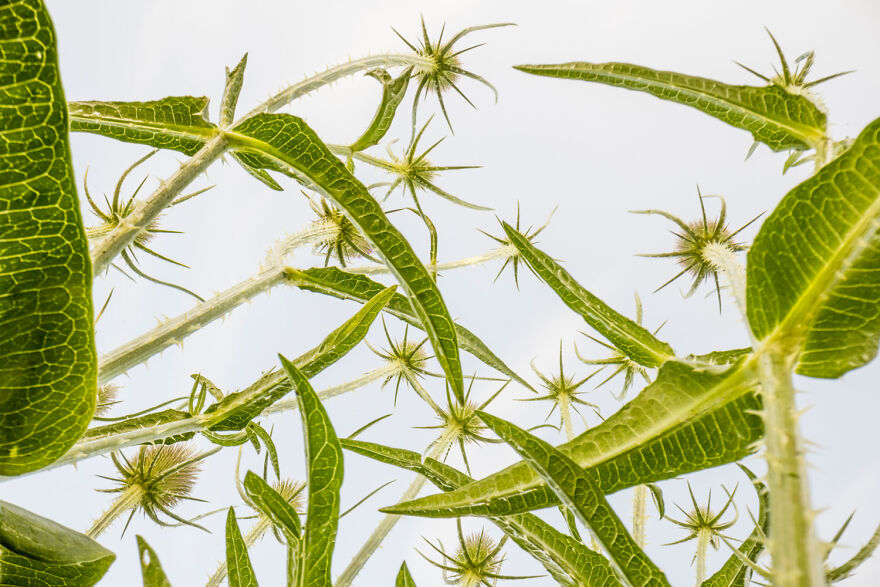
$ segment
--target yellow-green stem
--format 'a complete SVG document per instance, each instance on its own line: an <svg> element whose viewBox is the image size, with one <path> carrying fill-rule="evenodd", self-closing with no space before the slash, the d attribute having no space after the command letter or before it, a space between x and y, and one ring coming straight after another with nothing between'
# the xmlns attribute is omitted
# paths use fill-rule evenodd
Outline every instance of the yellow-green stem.
<svg viewBox="0 0 880 587"><path fill-rule="evenodd" d="M102 533L118 518L125 513L135 508L139 502L142 496L142 490L140 486L136 485L130 485L118 496L114 500L110 506L92 525L85 534L91 538L95 539Z"/></svg>
<svg viewBox="0 0 880 587"><path fill-rule="evenodd" d="M646 545L646 531L647 511L646 506L648 491L647 485L639 485L634 488L632 503L632 536L637 545L643 549Z"/></svg>

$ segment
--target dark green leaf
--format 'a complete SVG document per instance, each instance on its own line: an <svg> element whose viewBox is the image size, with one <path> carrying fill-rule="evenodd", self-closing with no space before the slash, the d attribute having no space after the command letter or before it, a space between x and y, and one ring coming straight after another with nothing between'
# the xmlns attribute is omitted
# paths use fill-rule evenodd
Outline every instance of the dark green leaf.
<svg viewBox="0 0 880 587"><path fill-rule="evenodd" d="M506 223L502 223L505 232L522 257L542 280L546 282L567 306L576 312L592 327L623 353L636 362L647 367L656 367L673 358L675 353L668 344L659 340L643 327L615 311L602 301L584 288L564 269L552 258L532 245L528 239Z"/></svg>
<svg viewBox="0 0 880 587"><path fill-rule="evenodd" d="M616 570L633 586L669 585L664 574L647 556L633 539L605 498L592 473L581 468L569 458L544 441L506 421L479 411L478 416L501 438L505 441L536 470L565 506L574 513L583 524L591 529L596 539L608 554Z"/></svg>
<svg viewBox="0 0 880 587"><path fill-rule="evenodd" d="M161 564L155 552L145 540L139 535L136 536L138 550L143 582L143 587L172 587L162 568Z"/></svg>
<svg viewBox="0 0 880 587"><path fill-rule="evenodd" d="M360 151L379 143L388 131L394 119L398 107L405 97L412 71L412 68L407 68L398 78L394 79L384 70L380 69L371 71L366 74L376 78L383 86L381 102L368 127L359 139L354 142L350 147L352 151Z"/></svg>
<svg viewBox="0 0 880 587"><path fill-rule="evenodd" d="M848 150L788 193L763 224L748 254L747 277L747 303L749 322L755 336L763 345L798 357L797 372L808 376L834 378L868 363L876 356L880 337L880 141L880 122L878 118L867 127Z"/></svg>
<svg viewBox="0 0 880 587"><path fill-rule="evenodd" d="M406 562L403 562L401 566L398 574L396 578L395 587L417 587L407 567Z"/></svg>
<svg viewBox="0 0 880 587"><path fill-rule="evenodd" d="M287 536L294 539L287 538L290 544L299 539L302 531L299 516L291 504L260 477L249 471L245 477L244 484L245 490L257 509L273 522L275 526L285 532Z"/></svg>
<svg viewBox="0 0 880 587"><path fill-rule="evenodd" d="M308 507L302 545L301 577L297 587L325 587L331 584L331 561L336 537L340 504L340 489L343 478L343 457L341 447L327 414L304 374L283 357L279 358L298 396L303 427L305 451L308 470Z"/></svg>
<svg viewBox="0 0 880 587"><path fill-rule="evenodd" d="M555 65L529 65L515 66L522 71L538 75L597 82L627 89L646 92L659 98L690 106L733 126L751 132L755 140L766 144L775 151L813 148L825 138L826 116L819 108L804 96L790 93L775 84L762 87L730 85L704 78L657 70L625 63L594 63L575 62Z"/></svg>
<svg viewBox="0 0 880 587"><path fill-rule="evenodd" d="M55 587L62 585L89 587L99 581L115 558L114 554L86 536L7 502L0 501L0 583L5 587Z"/></svg>
<svg viewBox="0 0 880 587"><path fill-rule="evenodd" d="M228 511L226 526L226 562L228 573L228 581L229 587L259 587L256 578L248 553L246 545L241 534L235 515L234 509L230 507Z"/></svg>
<svg viewBox="0 0 880 587"><path fill-rule="evenodd" d="M68 450L85 431L95 410L97 365L94 341L91 289L92 271L75 185L68 140L66 104L59 74L55 34L49 15L40 0L23 0L0 5L0 87L0 158L0 306L0 475L9 476L32 471L55 461Z"/></svg>

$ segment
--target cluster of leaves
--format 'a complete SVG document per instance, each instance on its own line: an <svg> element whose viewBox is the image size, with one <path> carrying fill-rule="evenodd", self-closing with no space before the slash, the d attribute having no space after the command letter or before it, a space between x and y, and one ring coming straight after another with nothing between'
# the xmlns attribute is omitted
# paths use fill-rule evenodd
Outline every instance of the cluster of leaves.
<svg viewBox="0 0 880 587"><path fill-rule="evenodd" d="M338 525L345 450L416 473L417 477L335 584L348 585L401 515L457 519L459 549L448 552L440 542L426 555L449 583L474 587L517 578L501 572L508 540L533 557L561 585L669 585L663 569L645 554L643 534L627 528L605 497L624 488L649 486L665 515L657 482L742 460L764 445L769 468L765 484L745 468L761 504L753 531L737 548L724 533L734 491L719 513L694 501L679 524L696 541L698 586L745 585L754 576L781 585L819 585L844 579L873 552L880 535L839 568L825 570L813 535L791 373L834 379L874 359L880 337L880 235L880 120L870 123L855 140L833 141L827 134L826 113L814 99L809 81L812 53L793 72L774 39L783 70L762 86L740 86L622 63L517 66L526 73L609 84L691 106L743 130L775 151L791 150L788 165L813 160L817 172L788 193L763 223L742 267L737 256L748 249L726 225L724 204L717 219L709 221L700 195L701 218L691 223L653 209L677 224L675 257L696 288L711 278L720 300L724 281L744 314L753 347L684 357L641 324L641 304L633 321L600 300L532 241L539 232L503 222L498 251L482 258L527 267L590 327L613 356L583 361L600 369L581 381L565 373L560 346L558 377L537 373L545 393L537 392L469 331L452 320L437 284L436 231L417 195L422 190L478 210L435 184L438 173L463 167L437 166L425 159L437 143L419 153L418 109L422 96L432 90L451 128L443 94L455 90L463 77L490 84L462 67L460 41L470 33L503 25L472 27L434 42L425 28L410 54L376 56L344 64L296 84L235 119L247 58L227 72L218 124L206 118L207 98L174 97L148 102L66 102L60 82L53 27L41 0L19 0L0 7L7 33L0 41L0 77L22 90L1 94L6 165L0 173L4 214L0 219L0 318L10 335L0 341L0 476L13 477L109 452L117 471L114 503L85 535L0 501L0 579L8 585L95 584L115 557L93 539L119 516L141 511L158 524L196 524L171 510L191 493L199 467L218 449L250 443L267 457L262 474L246 472L239 493L259 521L243 536L234 507L227 508L225 563L208 584L257 585L248 547L270 529L285 548L288 585L331 585L331 566ZM91 281L120 255L131 270L154 283L171 286L138 270L134 249L168 260L147 246L160 212L199 193L179 194L224 152L270 189L282 190L281 175L325 198L312 205L319 220L279 244L258 274L98 359L95 352ZM108 406L112 379L260 293L281 284L361 303L363 307L308 352L263 374L244 390L228 394L199 374L189 395L122 418L94 417L97 404ZM67 129L183 153L191 158L145 199L120 199L122 179L103 210L85 193L100 226L84 230L70 159ZM355 439L339 439L321 400L379 379L412 389L437 414L439 435L426 454ZM364 132L350 145L328 145L300 118L275 111L303 93L361 71L382 83L380 106ZM352 383L316 392L309 381L358 346L382 312L424 331L424 341L388 339L382 367ZM569 441L557 447L486 410L511 381L553 403ZM570 409L596 406L579 397L583 384L605 367L624 376L623 394L641 378L647 386L614 414L575 437ZM256 419L280 409L298 409L302 420L307 489L281 478L276 444ZM387 186L386 196L401 185L430 234L430 261L423 263L370 190ZM378 145L389 131L412 80L416 80L410 142L403 155L385 160L364 151ZM465 445L504 441L523 461L483 479L472 479ZM478 406L464 377L459 351L465 350L504 377L502 386ZM144 586L170 586L153 547L137 536ZM301 269L285 265L289 251L306 244L324 256L324 267ZM706 579L705 549L724 542L734 551L720 570ZM505 535L495 543L485 532L465 536L462 517L484 517ZM355 161L391 173L387 184L366 186L355 176ZM568 526L560 530L531 512L558 505ZM457 443L468 474L443 462ZM398 283L388 288L364 275L388 271ZM197 436L219 447L199 454L187 442ZM404 562L396 585L416 584ZM432 393L427 376L443 381L446 394ZM416 498L426 480L442 492ZM357 258L373 263L364 269L346 267ZM766 546L773 561L761 564ZM403 68L396 78L384 68ZM433 360L443 373L428 370Z"/></svg>

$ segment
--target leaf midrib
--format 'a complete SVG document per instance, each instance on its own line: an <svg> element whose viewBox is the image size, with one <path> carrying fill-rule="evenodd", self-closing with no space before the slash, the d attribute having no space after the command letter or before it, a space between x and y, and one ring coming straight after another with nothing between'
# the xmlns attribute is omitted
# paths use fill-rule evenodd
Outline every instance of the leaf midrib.
<svg viewBox="0 0 880 587"><path fill-rule="evenodd" d="M126 129L153 131L179 138L184 138L198 140L206 140L216 136L224 131L216 127L209 126L203 127L184 125L176 125L163 122L152 123L144 121L133 122L129 119L109 117L104 115L93 117L70 113L71 122L87 123Z"/></svg>

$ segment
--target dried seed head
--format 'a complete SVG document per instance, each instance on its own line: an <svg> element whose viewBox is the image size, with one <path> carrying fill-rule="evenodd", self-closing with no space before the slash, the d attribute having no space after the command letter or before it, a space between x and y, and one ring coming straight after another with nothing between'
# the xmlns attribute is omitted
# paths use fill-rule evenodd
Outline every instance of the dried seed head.
<svg viewBox="0 0 880 587"><path fill-rule="evenodd" d="M120 386L113 383L108 383L98 387L97 392L97 396L96 407L94 415L99 417L107 414L117 402L117 397Z"/></svg>

